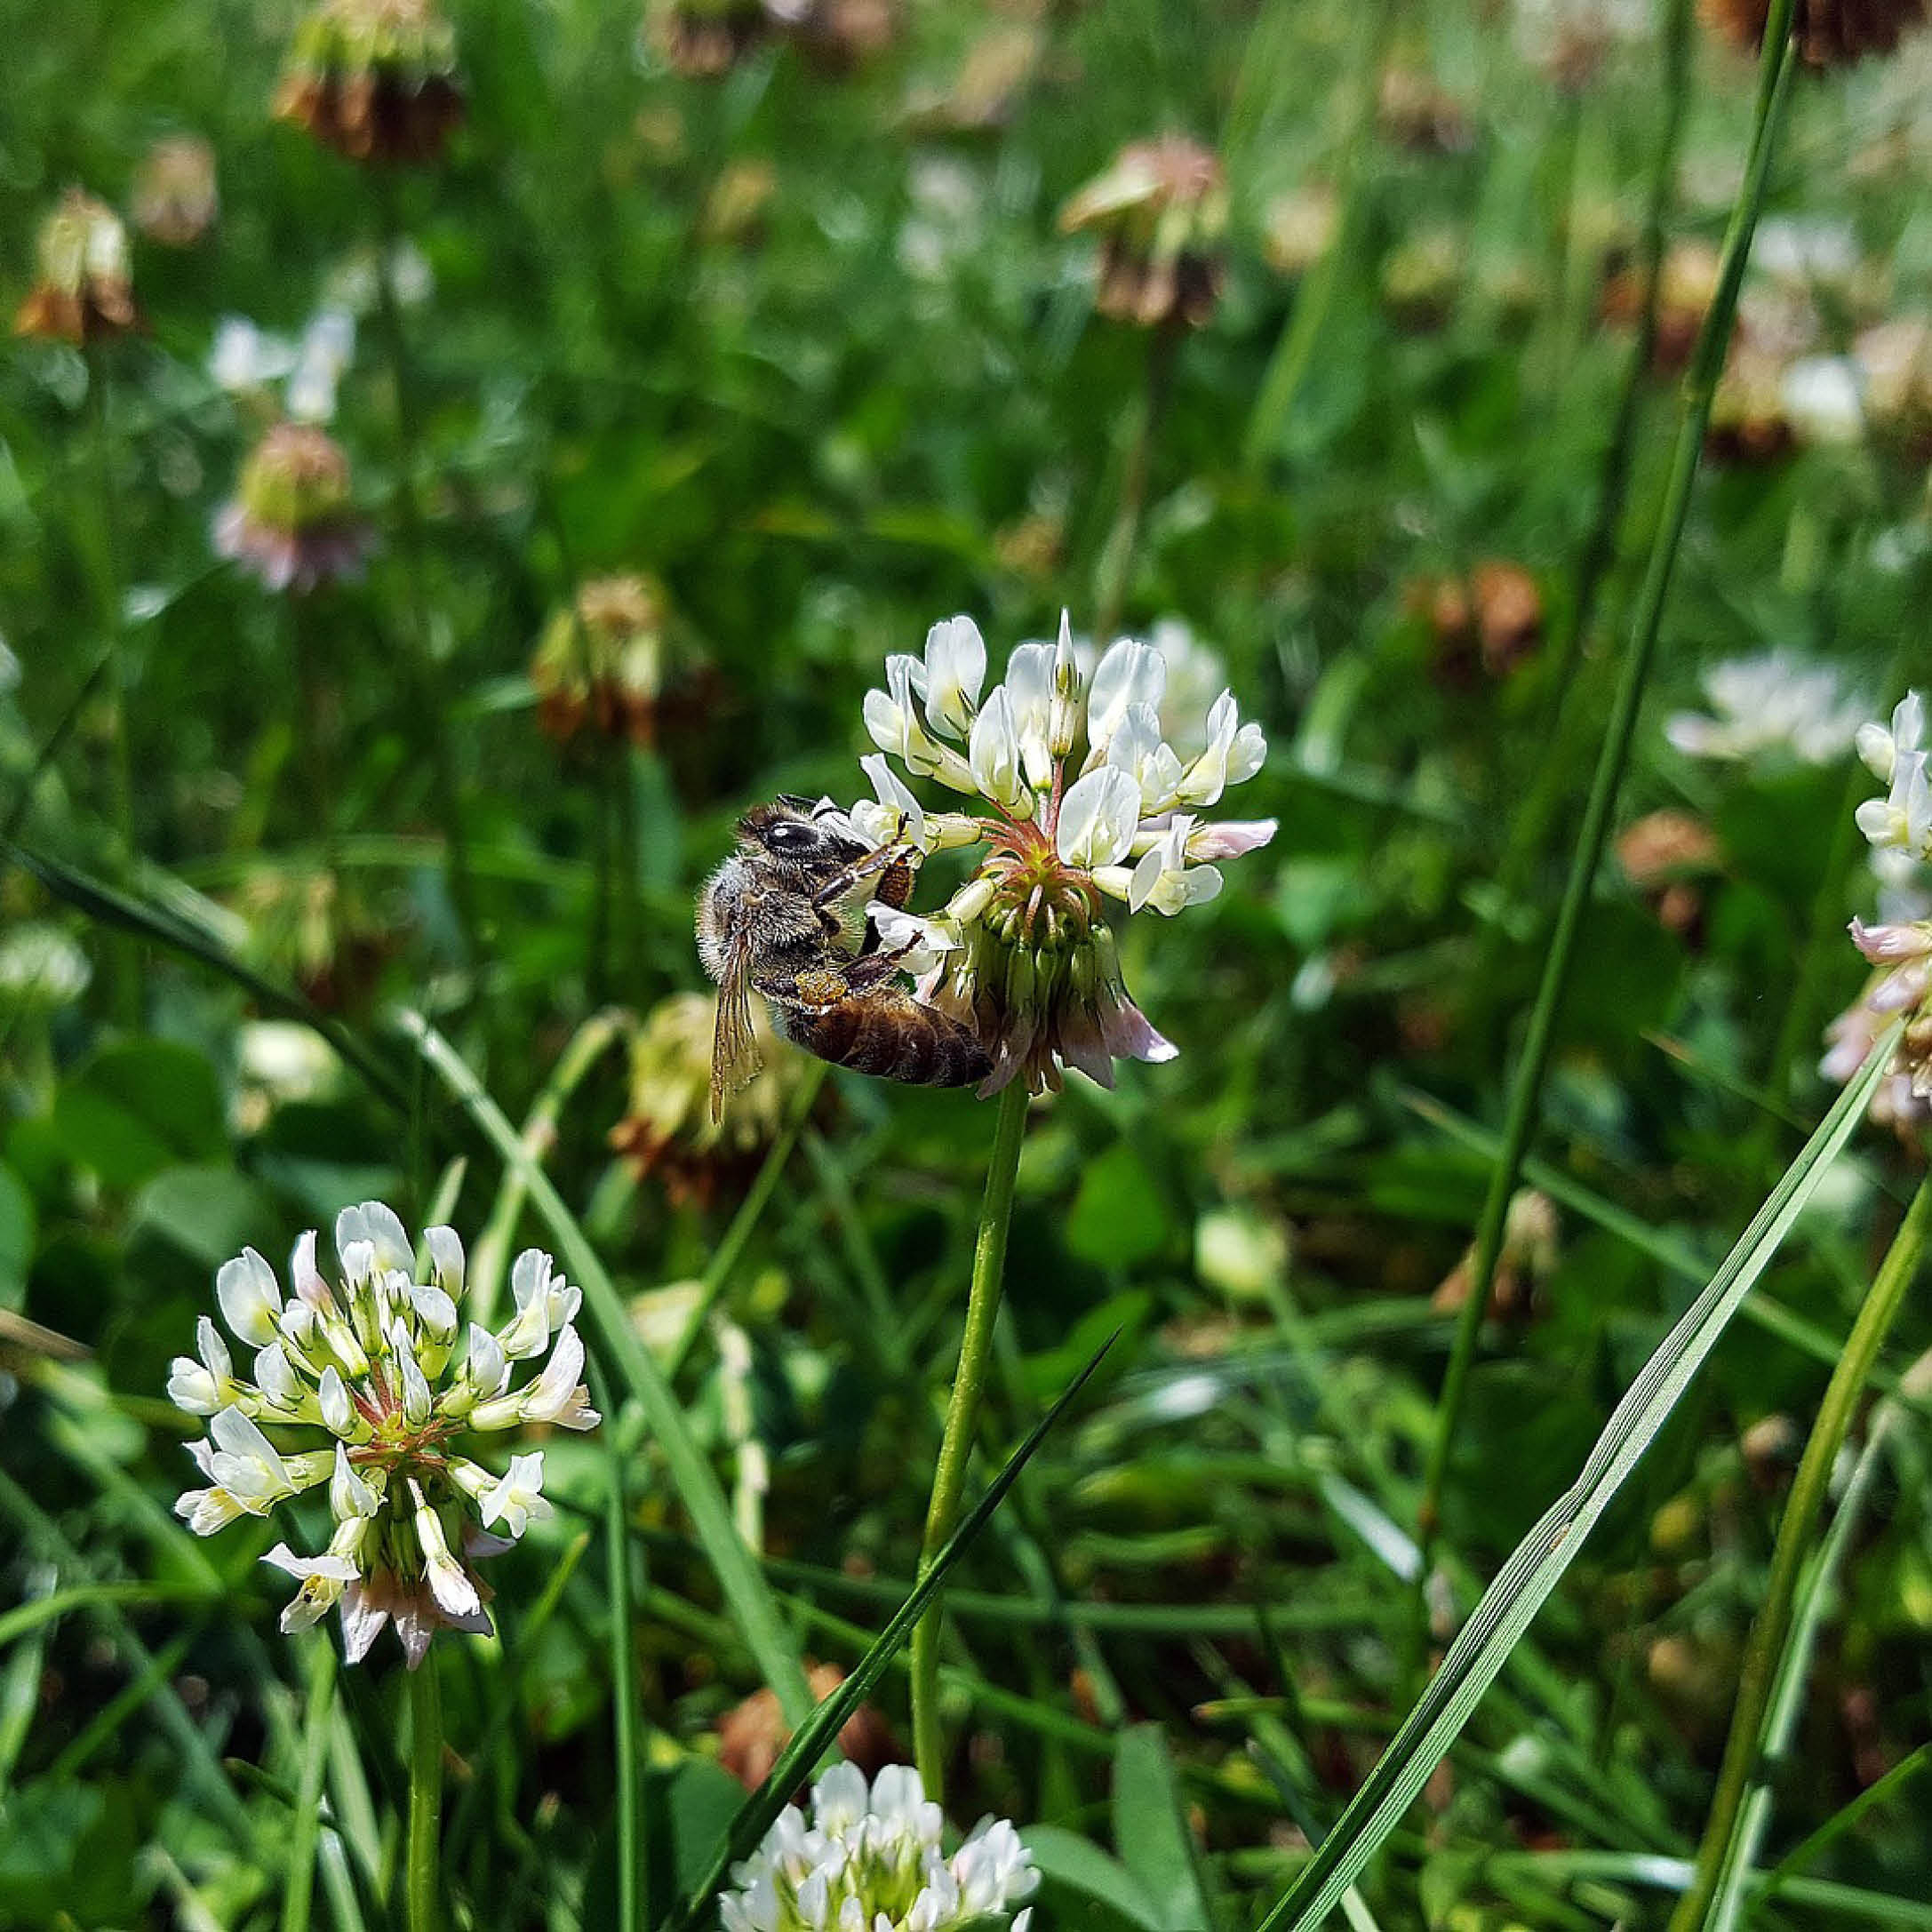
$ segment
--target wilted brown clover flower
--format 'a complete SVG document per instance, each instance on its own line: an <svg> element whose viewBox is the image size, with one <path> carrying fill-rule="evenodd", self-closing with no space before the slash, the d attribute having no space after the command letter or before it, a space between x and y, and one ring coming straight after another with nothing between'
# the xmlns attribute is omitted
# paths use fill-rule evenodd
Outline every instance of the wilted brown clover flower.
<svg viewBox="0 0 1932 1932"><path fill-rule="evenodd" d="M165 247L186 248L201 240L213 223L219 206L215 155L211 144L197 135L164 137L151 147L137 174L132 194L132 215L140 232Z"/></svg>
<svg viewBox="0 0 1932 1932"><path fill-rule="evenodd" d="M1060 212L1062 232L1095 231L1102 239L1102 266L1097 305L1102 314L1146 327L1178 323L1199 327L1212 318L1225 273L1222 241L1227 220L1227 196L1222 164L1212 152L1184 136L1170 135L1123 147L1109 168L1077 193Z"/></svg>
<svg viewBox="0 0 1932 1932"><path fill-rule="evenodd" d="M216 553L249 569L270 591L308 591L325 582L359 577L374 541L372 530L352 510L348 461L338 444L314 425L286 423L272 427L243 464L236 495L217 513L212 535Z"/></svg>
<svg viewBox="0 0 1932 1932"><path fill-rule="evenodd" d="M806 1069L804 1058L773 1034L762 1002L754 1002L751 1026L765 1073L737 1098L720 1122L710 1107L712 1049L716 1023L716 998L711 994L679 993L653 1007L632 1041L629 1093L625 1114L609 1134L609 1145L640 1179L655 1176L672 1202L707 1204L720 1193L750 1182L788 1114Z"/></svg>
<svg viewBox="0 0 1932 1932"><path fill-rule="evenodd" d="M36 243L36 280L15 317L15 334L63 340L81 347L137 329L142 321L132 299L126 230L110 207L77 188L69 188L56 210L43 222Z"/></svg>
<svg viewBox="0 0 1932 1932"><path fill-rule="evenodd" d="M587 727L607 738L626 738L643 746L654 742L664 681L667 607L661 585L638 572L587 579L578 587L574 601L554 613L538 643L529 673L539 699L539 718L544 732L563 745Z"/></svg>
<svg viewBox="0 0 1932 1932"><path fill-rule="evenodd" d="M769 9L786 35L814 68L831 77L846 76L891 44L899 29L899 11L895 0L768 0Z"/></svg>
<svg viewBox="0 0 1932 1932"><path fill-rule="evenodd" d="M1800 53L1808 63L1819 67L1853 63L1871 53L1891 53L1905 32L1926 22L1927 0L1798 0L1792 27ZM1699 12L1706 26L1743 52L1754 52L1761 43L1769 14L1769 0L1700 0Z"/></svg>
<svg viewBox="0 0 1932 1932"><path fill-rule="evenodd" d="M675 72L688 78L714 79L732 68L772 34L776 21L762 0L652 0L646 12L645 32L650 48Z"/></svg>
<svg viewBox="0 0 1932 1932"><path fill-rule="evenodd" d="M298 30L292 54L275 98L275 114L305 127L315 139L353 160L366 163L430 163L440 157L449 136L462 119L465 102L457 76L454 30L433 0L323 0Z"/></svg>

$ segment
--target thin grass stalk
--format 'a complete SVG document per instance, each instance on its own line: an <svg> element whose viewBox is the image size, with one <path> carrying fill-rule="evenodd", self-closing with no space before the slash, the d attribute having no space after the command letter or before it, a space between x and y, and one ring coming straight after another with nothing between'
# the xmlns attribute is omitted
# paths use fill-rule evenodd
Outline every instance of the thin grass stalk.
<svg viewBox="0 0 1932 1932"><path fill-rule="evenodd" d="M1540 981L1509 1093L1500 1158L1493 1170L1479 1220L1468 1295L1458 1319L1438 1408L1418 1519L1425 1543L1433 1543L1466 1385L1498 1261L1505 1217L1540 1112L1541 1095L1583 919L1625 770L1685 525L1716 385L1723 365L1752 239L1766 196L1772 157L1792 69L1791 24L1794 0L1774 0L1745 171L1725 237L1719 283L1702 326L1686 381L1684 405L1664 505Z"/></svg>
<svg viewBox="0 0 1932 1932"><path fill-rule="evenodd" d="M474 967L480 958L474 881L460 811L460 791L450 747L451 706L435 655L427 586L427 541L415 482L423 443L416 411L413 374L395 278L395 258L402 236L394 184L386 178L382 184L380 237L375 281L377 315L390 369L397 435L395 504L401 532L411 645L404 661L415 698L414 737L424 746L434 803L444 836L448 878L464 962Z"/></svg>
<svg viewBox="0 0 1932 1932"><path fill-rule="evenodd" d="M156 1658L112 1598L95 1596L88 1602L87 1614L113 1645L123 1650L140 1666L143 1681L153 1686L148 1700L180 1754L184 1780L219 1817L245 1856L254 1855L254 1826L207 1738L187 1711L169 1673L155 1669ZM0 1466L0 1509L14 1518L28 1543L38 1545L46 1559L85 1586L92 1579L83 1557L53 1519Z"/></svg>
<svg viewBox="0 0 1932 1932"><path fill-rule="evenodd" d="M644 1875L641 1855L643 1840L639 1746L639 1705L631 1596L630 1551L624 1474L628 1458L619 1449L619 1431L607 1432L606 1558L610 1575L610 1637L613 1698L618 1865L618 1932L638 1932Z"/></svg>
<svg viewBox="0 0 1932 1932"><path fill-rule="evenodd" d="M172 910L135 899L82 873L55 856L12 844L0 849L0 854L20 865L53 895L101 925L127 932L206 965L246 990L265 1011L300 1022L316 1033L361 1076L371 1091L407 1118L414 1112L410 1096L382 1061L346 1026L322 1011L299 993L266 979L211 934L188 927Z"/></svg>
<svg viewBox="0 0 1932 1932"><path fill-rule="evenodd" d="M326 1633L317 1633L301 1646L307 1669L307 1696L304 1714L297 1796L291 1821L280 1927L282 1932L307 1932L321 1826L323 1776L327 1767L331 1715L334 1700L336 1664L332 1641Z"/></svg>
<svg viewBox="0 0 1932 1932"><path fill-rule="evenodd" d="M1859 1122L1896 1049L1900 1028L1895 1020L1840 1096L1714 1274L1657 1347L1609 1417L1574 1483L1549 1507L1493 1578L1365 1781L1259 1931L1314 1932L1395 1828L1504 1667L1593 1528L1663 1428Z"/></svg>
<svg viewBox="0 0 1932 1932"><path fill-rule="evenodd" d="M426 1659L424 1665L408 1673L411 1724L408 1765L409 1795L406 1857L407 1922L410 1932L437 1932L440 1917L439 1844L443 1788L443 1719L439 1684L434 1664Z"/></svg>
<svg viewBox="0 0 1932 1932"><path fill-rule="evenodd" d="M1552 823L1567 792L1574 762L1560 727L1617 550L1617 538L1625 516L1641 406L1656 352L1668 217L1674 192L1690 78L1691 0L1670 0L1663 30L1665 121L1649 185L1640 258L1644 292L1637 326L1600 474L1594 514L1572 580L1569 615L1556 648L1539 716L1538 739L1547 749L1537 780L1515 820L1497 871L1497 904L1504 913L1520 898L1543 852ZM1478 964L1477 985L1489 983L1507 932L1500 919L1489 927Z"/></svg>
<svg viewBox="0 0 1932 1932"><path fill-rule="evenodd" d="M1366 155L1374 129L1380 70L1401 0L1383 0L1362 17L1337 184L1338 209L1335 231L1321 256L1305 276L1263 377L1242 441L1241 462L1251 477L1259 475L1277 448L1310 367L1361 221Z"/></svg>
<svg viewBox="0 0 1932 1932"><path fill-rule="evenodd" d="M1774 1784L1787 1768L1818 1633L1839 1574L1862 1520L1879 1468L1888 1449L1891 1433L1902 1417L1901 1403L1890 1398L1879 1404L1826 1535L1807 1569L1796 1603L1789 1638L1780 1659L1766 1723L1763 1750L1724 1864L1712 1919L1717 1932L1737 1932L1744 1922L1745 1891L1754 1873L1774 1810ZM1927 1355L1915 1371L1921 1382L1932 1367L1932 1355Z"/></svg>
<svg viewBox="0 0 1932 1932"><path fill-rule="evenodd" d="M1916 1748L1791 1850L1763 1879L1763 1896L1775 1898L1787 1883L1795 1881L1805 1868L1845 1833L1856 1828L1872 1810L1890 1801L1910 1781L1932 1766L1932 1742Z"/></svg>
<svg viewBox="0 0 1932 1932"><path fill-rule="evenodd" d="M55 762L94 692L112 670L116 653L111 644L100 654L38 749L0 824L0 847L12 843L27 822L40 779ZM7 854L0 850L0 867L4 867Z"/></svg>
<svg viewBox="0 0 1932 1932"><path fill-rule="evenodd" d="M1919 1272L1932 1227L1932 1173L1922 1180L1871 1286L1817 1411L1779 1525L1765 1596L1744 1656L1724 1757L1696 1858L1695 1877L1670 1920L1670 1932L1702 1932L1711 1921L1718 1888L1763 1745L1766 1720L1792 1621L1798 1586L1836 1461L1872 1365Z"/></svg>
<svg viewBox="0 0 1932 1932"><path fill-rule="evenodd" d="M961 1352L947 1409L922 1539L920 1575L923 1579L956 1526L1002 1289L1007 1241L1029 1098L1026 1081L1015 1079L1001 1092L975 1251ZM911 1683L915 1762L928 1796L943 1803L945 1754L939 1709L938 1654L942 1628L941 1601L936 1596L912 1634Z"/></svg>

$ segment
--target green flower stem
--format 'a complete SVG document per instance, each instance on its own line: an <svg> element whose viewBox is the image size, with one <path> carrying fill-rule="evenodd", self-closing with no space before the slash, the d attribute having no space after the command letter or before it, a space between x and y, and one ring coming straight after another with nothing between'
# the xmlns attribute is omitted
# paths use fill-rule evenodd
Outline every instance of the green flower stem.
<svg viewBox="0 0 1932 1932"><path fill-rule="evenodd" d="M427 1657L421 1665L409 1672L411 1734L408 1766L409 1794L406 1867L408 1932L436 1932L440 1922L439 1842L442 1802L443 1728L439 1685L434 1662Z"/></svg>
<svg viewBox="0 0 1932 1932"><path fill-rule="evenodd" d="M282 1932L307 1932L321 1824L322 1788L328 1760L328 1749L336 1683L335 1651L327 1633L315 1633L302 1644L308 1679L296 1804L293 1809L280 1926Z"/></svg>
<svg viewBox="0 0 1932 1932"><path fill-rule="evenodd" d="M460 791L451 751L451 707L435 657L426 583L427 537L415 481L423 442L415 406L415 389L393 264L402 233L394 184L385 179L376 275L377 315L390 367L397 429L396 511L400 523L411 638L404 667L413 691L413 732L423 745L435 807L444 834L450 888L465 962L474 966L480 957L474 881L460 811Z"/></svg>
<svg viewBox="0 0 1932 1932"><path fill-rule="evenodd" d="M1684 404L1662 511L1538 988L1508 1097L1502 1146L1479 1218L1469 1291L1459 1315L1438 1408L1418 1519L1426 1544L1435 1537L1443 1488L1470 1370L1497 1265L1506 1214L1539 1114L1542 1089L1553 1048L1556 1025L1592 886L1596 876L1628 754L1688 514L1712 400L1728 346L1750 245L1766 196L1772 156L1793 65L1790 31L1794 0L1774 0L1744 175L1726 234L1718 286L1704 321L1685 382Z"/></svg>
<svg viewBox="0 0 1932 1932"><path fill-rule="evenodd" d="M1170 318L1154 326L1147 339L1143 390L1124 473L1119 505L1097 568L1093 638L1100 649L1116 635L1130 583L1147 491L1154 444L1171 387L1173 368L1185 323Z"/></svg>
<svg viewBox="0 0 1932 1932"><path fill-rule="evenodd" d="M1706 1925L1735 1829L1759 1760L1760 1739L1792 1618L1795 1595L1832 1474L1864 1385L1923 1258L1932 1224L1932 1174L1919 1187L1864 1299L1816 1416L1779 1526L1763 1603L1745 1652L1727 1744L1690 1884L1670 1920L1670 1932L1699 1932Z"/></svg>
<svg viewBox="0 0 1932 1932"><path fill-rule="evenodd" d="M922 1546L922 1577L957 1525L982 1390L986 1377L1002 1286L1007 1241L1029 1098L1025 1080L1016 1079L1001 1092L976 1246L961 1353L947 1409ZM915 1761L928 1797L943 1802L944 1755L938 1709L941 1601L936 1598L914 1633L911 1647L911 1687Z"/></svg>
<svg viewBox="0 0 1932 1932"><path fill-rule="evenodd" d="M87 354L87 398L91 411L100 520L99 590L107 639L111 738L111 813L122 877L132 876L136 851L132 753L129 744L130 680L121 562L121 513L116 468L109 376L106 351L95 346ZM132 940L123 939L114 946L113 995L116 1020L130 1030L138 1029L140 1015L140 959Z"/></svg>

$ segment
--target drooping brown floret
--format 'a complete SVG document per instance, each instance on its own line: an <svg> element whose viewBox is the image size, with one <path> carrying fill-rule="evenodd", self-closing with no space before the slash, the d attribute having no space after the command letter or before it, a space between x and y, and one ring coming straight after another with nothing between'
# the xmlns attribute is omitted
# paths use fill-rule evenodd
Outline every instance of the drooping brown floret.
<svg viewBox="0 0 1932 1932"><path fill-rule="evenodd" d="M196 135L166 136L154 144L144 159L133 187L132 211L136 225L144 235L164 246L186 249L200 240L213 223L219 206L215 155L209 142Z"/></svg>
<svg viewBox="0 0 1932 1932"><path fill-rule="evenodd" d="M77 188L70 188L40 229L36 249L36 280L15 317L14 332L84 346L140 328L142 322L132 299L125 230L112 209Z"/></svg>
<svg viewBox="0 0 1932 1932"><path fill-rule="evenodd" d="M1800 52L1808 63L1819 67L1853 63L1869 54L1890 54L1907 32L1924 24L1928 19L1927 0L1797 0L1793 28ZM1768 0L1699 0L1699 12L1707 27L1743 52L1754 52L1761 44L1769 12Z"/></svg>
<svg viewBox="0 0 1932 1932"><path fill-rule="evenodd" d="M688 78L712 79L729 72L773 34L776 22L762 0L655 0L646 13L645 35L651 50L675 72Z"/></svg>
<svg viewBox="0 0 1932 1932"><path fill-rule="evenodd" d="M1198 327L1212 317L1225 271L1221 243L1227 219L1227 196L1221 163L1212 152L1184 136L1170 135L1123 147L1110 167L1075 195L1061 212L1063 232L1091 230L1101 236L1103 253L1098 306L1102 314L1149 327L1174 322Z"/></svg>
<svg viewBox="0 0 1932 1932"><path fill-rule="evenodd" d="M456 72L454 31L431 0L323 0L299 30L292 57L275 98L275 114L304 127L318 140L352 159L365 163L427 163L440 158L449 137L463 118L464 99Z"/></svg>
<svg viewBox="0 0 1932 1932"><path fill-rule="evenodd" d="M348 460L336 442L314 425L285 423L272 427L243 464L236 495L217 513L212 537L217 553L249 569L271 592L307 592L324 583L359 577L375 541L371 528L352 507Z"/></svg>

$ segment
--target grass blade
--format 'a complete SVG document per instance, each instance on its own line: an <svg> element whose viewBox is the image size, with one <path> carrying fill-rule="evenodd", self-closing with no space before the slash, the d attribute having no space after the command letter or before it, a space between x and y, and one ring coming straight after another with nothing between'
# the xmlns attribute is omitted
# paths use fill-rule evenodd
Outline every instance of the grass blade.
<svg viewBox="0 0 1932 1932"><path fill-rule="evenodd" d="M931 1565L844 1681L820 1703L797 1731L762 1784L738 1811L705 1878L670 1924L669 1932L691 1932L724 1883L730 1865L751 1854L788 1801L792 1793L885 1672L942 1586L948 1573L993 1514L1044 1438L1094 1374L1116 1337L1109 1337L1026 1437L931 1561Z"/></svg>
<svg viewBox="0 0 1932 1932"><path fill-rule="evenodd" d="M411 1110L408 1094L384 1064L351 1032L293 990L265 978L212 936L189 925L162 907L134 898L81 872L54 856L0 841L0 850L28 871L50 892L100 924L133 935L207 966L243 987L266 1011L300 1022L316 1032L380 1097L406 1116Z"/></svg>
<svg viewBox="0 0 1932 1932"><path fill-rule="evenodd" d="M794 1638L786 1628L764 1577L732 1521L729 1505L667 1383L639 1337L620 1296L579 1224L518 1133L448 1042L419 1012L399 1008L397 1022L525 1187L531 1202L549 1228L571 1277L581 1287L610 1363L633 1396L667 1460L673 1480L757 1666L793 1724L802 1722L813 1705Z"/></svg>
<svg viewBox="0 0 1932 1932"><path fill-rule="evenodd" d="M1718 1271L1657 1348L1615 1410L1575 1483L1551 1507L1497 1575L1373 1771L1285 1896L1264 1921L1261 1932L1314 1932L1402 1817L1577 1554L1585 1538L1657 1435L1860 1118L1893 1053L1896 1033L1888 1032L1826 1115Z"/></svg>

